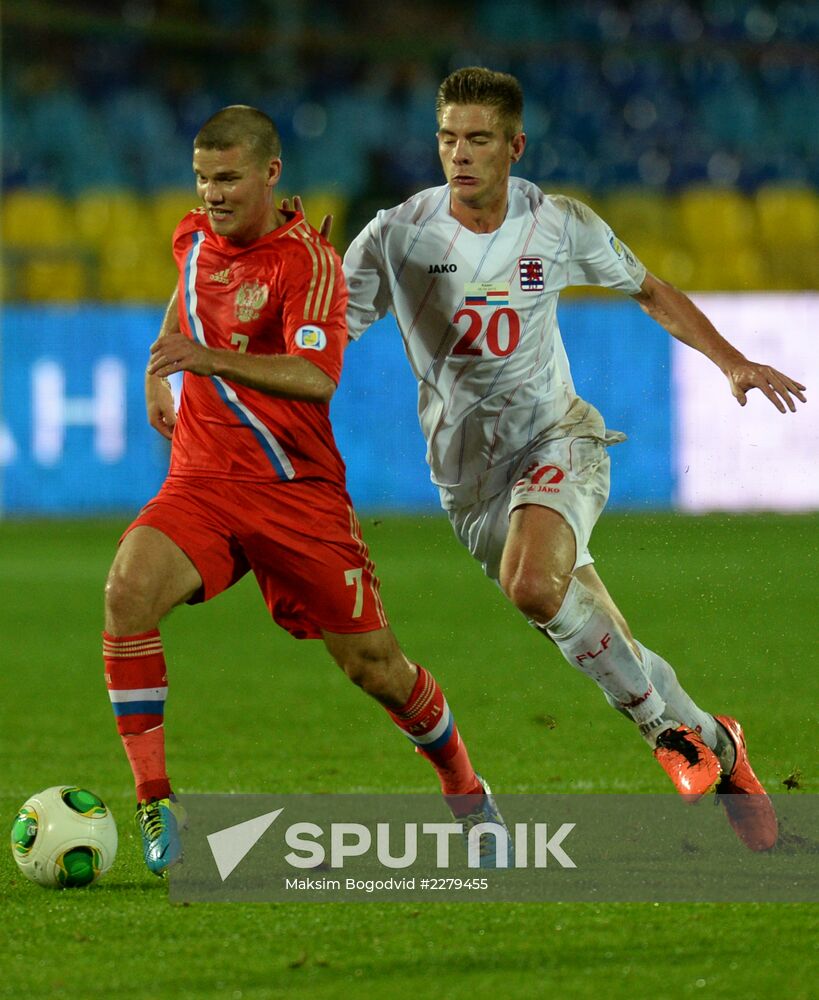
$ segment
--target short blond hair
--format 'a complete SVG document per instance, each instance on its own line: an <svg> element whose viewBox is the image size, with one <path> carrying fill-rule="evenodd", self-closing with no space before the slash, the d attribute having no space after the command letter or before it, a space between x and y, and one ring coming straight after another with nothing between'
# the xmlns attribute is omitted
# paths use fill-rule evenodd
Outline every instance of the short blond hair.
<svg viewBox="0 0 819 1000"><path fill-rule="evenodd" d="M436 98L436 114L439 125L444 107L448 105L481 105L495 109L499 122L509 138L523 131L523 93L520 83L513 75L481 67L465 67L453 72L440 84Z"/></svg>

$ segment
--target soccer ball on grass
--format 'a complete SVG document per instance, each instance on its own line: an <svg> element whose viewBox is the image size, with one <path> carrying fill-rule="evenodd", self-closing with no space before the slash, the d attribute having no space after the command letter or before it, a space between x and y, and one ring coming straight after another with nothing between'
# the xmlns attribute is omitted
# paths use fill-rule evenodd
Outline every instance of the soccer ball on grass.
<svg viewBox="0 0 819 1000"><path fill-rule="evenodd" d="M12 852L19 869L27 878L43 886L65 888L89 885L109 870L115 858L118 840L115 821L108 807L93 793L75 786L60 785L52 787L30 797L20 809L13 823L11 834Z"/></svg>

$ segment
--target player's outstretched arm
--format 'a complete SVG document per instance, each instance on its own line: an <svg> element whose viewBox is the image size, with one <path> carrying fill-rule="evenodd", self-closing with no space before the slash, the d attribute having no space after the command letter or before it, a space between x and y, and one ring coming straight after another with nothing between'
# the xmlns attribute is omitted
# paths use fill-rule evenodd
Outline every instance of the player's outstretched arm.
<svg viewBox="0 0 819 1000"><path fill-rule="evenodd" d="M173 397L170 385L167 379L152 374L146 370L145 385L146 410L149 424L165 438L171 440L176 420L176 416ZM175 288L163 318L159 336L179 332L177 305L178 294Z"/></svg>
<svg viewBox="0 0 819 1000"><path fill-rule="evenodd" d="M311 402L329 402L336 388L335 382L317 366L300 355L258 355L205 347L181 333L168 333L159 337L151 347L151 358L147 369L149 376L161 378L179 371L187 371L195 375L216 376L282 398Z"/></svg>
<svg viewBox="0 0 819 1000"><path fill-rule="evenodd" d="M770 366L750 361L721 335L709 320L683 292L648 272L640 290L634 297L643 310L679 341L701 352L720 368L727 378L733 395L743 407L746 403L748 390L758 387L781 413L797 410L793 397L804 403L805 386Z"/></svg>

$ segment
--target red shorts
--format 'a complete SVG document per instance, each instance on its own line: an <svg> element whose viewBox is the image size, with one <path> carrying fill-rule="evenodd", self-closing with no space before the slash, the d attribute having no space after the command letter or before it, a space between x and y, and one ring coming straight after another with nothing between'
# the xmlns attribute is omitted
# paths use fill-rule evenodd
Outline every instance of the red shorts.
<svg viewBox="0 0 819 1000"><path fill-rule="evenodd" d="M323 631L347 634L375 631L387 626L377 577L347 492L325 482L299 481L278 484L236 483L223 480L176 478L166 480L158 495L145 506L123 536L138 526L149 526L164 533L189 557L202 579L203 587L188 603L207 601L231 586L250 570L254 573L274 621L297 638L320 638Z"/></svg>

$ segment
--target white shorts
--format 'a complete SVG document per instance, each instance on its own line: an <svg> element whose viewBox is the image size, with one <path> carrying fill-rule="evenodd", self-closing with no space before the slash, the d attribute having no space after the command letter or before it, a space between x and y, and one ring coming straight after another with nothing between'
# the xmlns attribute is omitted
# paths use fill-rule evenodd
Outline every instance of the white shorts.
<svg viewBox="0 0 819 1000"><path fill-rule="evenodd" d="M486 500L447 512L456 536L482 565L486 575L497 582L499 578L501 558L507 535L511 512L520 506L534 504L545 506L561 514L572 529L576 540L575 569L594 562L588 548L592 531L607 501L610 487L610 461L606 446L625 440L623 434L606 430L600 417L600 428L585 423L574 428L581 434L534 442L510 475L508 488Z"/></svg>

